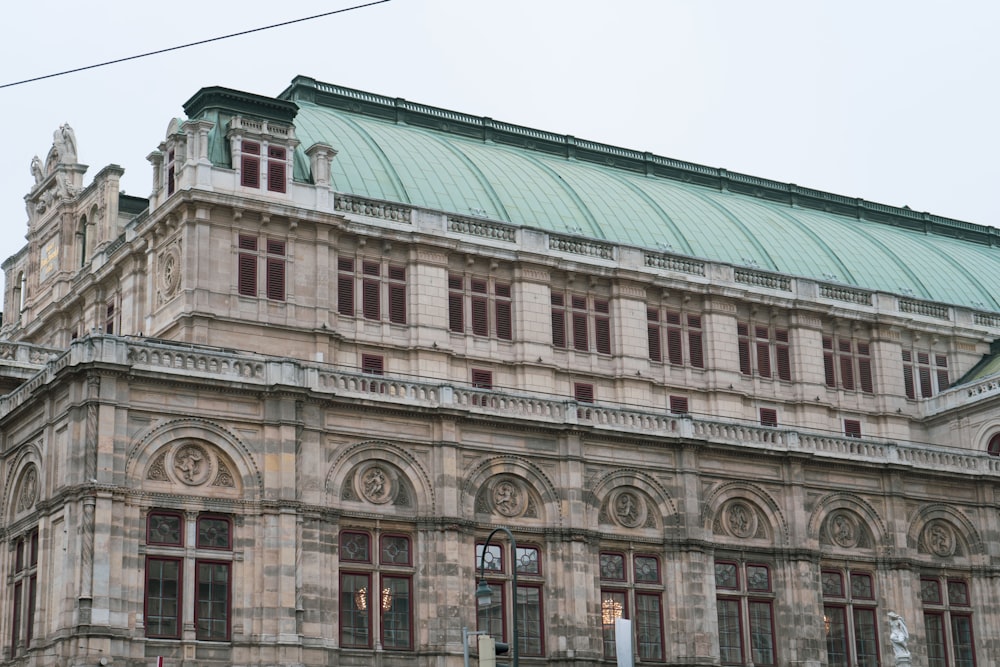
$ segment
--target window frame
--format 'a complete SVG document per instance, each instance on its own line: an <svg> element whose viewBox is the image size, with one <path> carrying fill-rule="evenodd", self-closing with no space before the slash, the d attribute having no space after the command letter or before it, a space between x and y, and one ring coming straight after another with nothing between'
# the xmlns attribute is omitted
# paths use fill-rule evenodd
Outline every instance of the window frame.
<svg viewBox="0 0 1000 667"><path fill-rule="evenodd" d="M977 663L974 626L974 612L971 595L970 579L963 576L948 575L941 573L925 573L920 576L920 589L921 609L924 621L925 639L928 651L928 667L975 667ZM959 631L956 621L965 621L968 640L964 642L958 642L956 637ZM958 600L952 593L952 586L961 586L964 590L963 600ZM932 631L928 622L932 618L941 619L936 635L932 635ZM940 654L932 655L932 646L940 646ZM967 652L967 656L959 658L960 645ZM927 594L931 589L937 592L933 599ZM932 642L932 636L940 636L940 642Z"/></svg>
<svg viewBox="0 0 1000 667"><path fill-rule="evenodd" d="M339 585L338 592L338 640L341 648L409 652L415 651L414 578L416 573L414 535L408 532L392 529L387 530L350 527L341 530L338 536ZM344 624L344 618L360 618L357 612L363 612L366 620L367 643L345 643L346 631L354 627ZM346 594L343 585L347 576L366 580L365 590L377 592L377 597L366 593L364 609L359 609L358 588ZM386 582L405 582L406 607L401 616L391 608L400 599L394 594L387 594ZM345 558L345 537L364 539L367 546L365 558ZM387 559L385 548L388 539L406 540L406 560ZM391 636L392 642L385 641Z"/></svg>
<svg viewBox="0 0 1000 667"><path fill-rule="evenodd" d="M581 353L592 353L606 355L613 355L611 320L611 298L594 294L553 290L550 294L550 304L553 347Z"/></svg>
<svg viewBox="0 0 1000 667"><path fill-rule="evenodd" d="M168 508L153 508L146 514L144 539L145 553L143 579L144 636L151 639L180 639L183 627L184 611L191 605L197 641L232 642L233 591L235 554L235 523L233 515L209 511L190 513ZM204 566L221 567L226 573L223 607L219 616L215 610L209 617L212 628L223 622L223 632L202 633L200 621L205 620L202 609L200 572ZM151 632L149 623L151 600L172 599L176 608L175 633ZM151 598L151 565L155 563L174 563L177 569L177 576L174 582L176 594L172 598L161 595ZM166 542L153 539L152 525L156 517L180 519L178 542ZM202 543L202 521L222 521L225 525L225 546ZM189 582L183 575L190 562L194 575ZM188 546L186 536L193 530L194 544ZM214 586L218 582L213 578L210 583ZM156 618L169 618L158 613Z"/></svg>
<svg viewBox="0 0 1000 667"><path fill-rule="evenodd" d="M920 400L932 397L950 388L948 357L947 353L941 353L928 349L920 349L911 347L901 349L904 394L908 400Z"/></svg>
<svg viewBox="0 0 1000 667"><path fill-rule="evenodd" d="M511 281L499 279L493 276L488 277L456 272L448 272L448 328L451 333L492 338L505 341L513 341L513 301Z"/></svg>
<svg viewBox="0 0 1000 667"><path fill-rule="evenodd" d="M747 560L724 557L714 559L717 614L717 633L719 637L721 665L746 665L750 659L756 665L771 667L780 664L775 621L776 598L773 565L761 560ZM736 612L735 645L722 645L723 628L720 603L735 604ZM770 662L759 661L755 654L758 650L756 644L763 635L769 638ZM731 586L720 584L720 566L733 567L734 581ZM766 573L766 588L754 585L755 578L748 573L751 568L763 569ZM760 619L752 612L765 607L768 615L766 628L760 627ZM726 655L727 649L739 651L738 661Z"/></svg>
<svg viewBox="0 0 1000 667"><path fill-rule="evenodd" d="M236 291L239 296L251 298L263 297L270 301L281 302L287 301L287 281L290 258L287 240L271 236L260 236L252 234L238 233L236 243Z"/></svg>
<svg viewBox="0 0 1000 667"><path fill-rule="evenodd" d="M704 338L703 319L702 315L683 310L666 307L647 306L647 345L649 360L667 365L685 367L701 370L705 369Z"/></svg>
<svg viewBox="0 0 1000 667"><path fill-rule="evenodd" d="M521 604L519 600L521 591L535 591L537 603L535 618L527 618L522 615L517 615L518 631L518 656L543 657L547 654L545 640L544 594L545 581L543 567L543 551L540 544L529 542L517 545L517 552L533 551L536 555L532 561L536 566L535 571L522 570L518 553L511 555L509 543L490 543L490 553L499 557L483 563L497 562L497 567L484 568L483 574L494 596L499 594L499 601L494 597L489 607L476 607L476 630L483 630L484 619L488 628L484 630L498 641L509 641L509 630ZM477 538L475 544L475 573L478 581L485 538ZM513 591L512 571L517 568L517 591ZM538 647L529 646L529 640ZM523 606L529 608L527 601Z"/></svg>
<svg viewBox="0 0 1000 667"><path fill-rule="evenodd" d="M871 341L833 334L824 334L821 341L824 360L824 379L827 388L874 395L874 359L871 348Z"/></svg>
<svg viewBox="0 0 1000 667"><path fill-rule="evenodd" d="M879 640L878 609L878 597L876 589L876 579L874 571L840 566L823 566L821 570L821 593L826 634L827 664L831 667L880 667L881 646ZM841 614L843 634L839 639L843 657L843 661L836 661L832 653L836 647L831 632L833 626L830 617L834 610L840 610ZM870 614L872 621L869 637L862 637L862 633L859 629L859 618L860 614ZM855 579L864 578L868 580L869 596L855 591ZM828 577L836 576L838 584L838 591L828 590L827 585ZM872 643L868 650L862 652L862 643L868 640Z"/></svg>
<svg viewBox="0 0 1000 667"><path fill-rule="evenodd" d="M408 325L408 268L406 264L385 258L372 259L361 256L342 255L337 258L337 311L339 315L377 322L388 322L394 325Z"/></svg>
<svg viewBox="0 0 1000 667"><path fill-rule="evenodd" d="M622 618L633 620L632 629L633 648L640 661L659 663L666 662L665 610L664 597L666 593L663 574L663 560L658 554L647 551L609 547L600 550L598 572L599 584L601 633L603 646L602 653L605 659L617 658L617 649L613 619ZM655 599L658 604L655 626L655 642L642 641L647 634L644 630L653 627L641 610L640 599ZM640 558L653 560L656 565L656 581L639 580L637 562ZM604 566L605 558L620 557L622 565L621 577L610 576ZM608 608L614 600L607 596L621 596L623 606L613 618L609 617ZM643 647L656 646L660 655L650 655Z"/></svg>
<svg viewBox="0 0 1000 667"><path fill-rule="evenodd" d="M737 321L737 338L740 373L746 377L758 377L763 379L793 382L792 372L790 332L789 327L780 327L771 323L761 324L749 318Z"/></svg>
<svg viewBox="0 0 1000 667"><path fill-rule="evenodd" d="M8 577L8 583L11 594L10 657L14 658L25 653L31 647L35 632L35 612L37 601L40 546L38 526L34 526L10 538L10 543L13 547L12 561Z"/></svg>

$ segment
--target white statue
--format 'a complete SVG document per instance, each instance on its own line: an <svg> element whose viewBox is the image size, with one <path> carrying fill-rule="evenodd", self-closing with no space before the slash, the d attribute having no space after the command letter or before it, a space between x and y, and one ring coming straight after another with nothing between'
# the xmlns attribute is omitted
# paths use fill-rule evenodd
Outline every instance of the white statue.
<svg viewBox="0 0 1000 667"><path fill-rule="evenodd" d="M890 641L893 649L897 664L909 664L911 655L906 645L909 635L906 625L902 617L894 612L888 612L890 631Z"/></svg>
<svg viewBox="0 0 1000 667"><path fill-rule="evenodd" d="M44 178L44 172L40 158L36 154L31 161L30 169L35 181L35 185L38 185Z"/></svg>
<svg viewBox="0 0 1000 667"><path fill-rule="evenodd" d="M75 134L69 124L65 123L58 128L54 133L53 144L58 155L58 162L65 164L75 164L77 160L77 148Z"/></svg>

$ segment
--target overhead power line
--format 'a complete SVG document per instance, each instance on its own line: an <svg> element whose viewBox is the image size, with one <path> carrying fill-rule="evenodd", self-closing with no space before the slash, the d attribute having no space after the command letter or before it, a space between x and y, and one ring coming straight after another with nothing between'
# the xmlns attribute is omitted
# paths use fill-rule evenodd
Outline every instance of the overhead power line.
<svg viewBox="0 0 1000 667"><path fill-rule="evenodd" d="M368 3L340 9L311 16L287 21L216 37L117 59L22 80L0 85L0 89L97 68L128 61L205 44L294 24L382 4L391 0L375 0Z"/></svg>

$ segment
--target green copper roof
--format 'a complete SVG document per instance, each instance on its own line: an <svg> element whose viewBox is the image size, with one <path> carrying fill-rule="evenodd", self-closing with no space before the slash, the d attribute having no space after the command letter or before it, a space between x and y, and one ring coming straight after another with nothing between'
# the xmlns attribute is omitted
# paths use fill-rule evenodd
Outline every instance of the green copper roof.
<svg viewBox="0 0 1000 667"><path fill-rule="evenodd" d="M331 175L335 191L621 243L983 310L1000 312L1000 230L844 197L535 130L324 84L300 77L279 97L299 106L294 122L301 150L321 141L338 149Z"/></svg>

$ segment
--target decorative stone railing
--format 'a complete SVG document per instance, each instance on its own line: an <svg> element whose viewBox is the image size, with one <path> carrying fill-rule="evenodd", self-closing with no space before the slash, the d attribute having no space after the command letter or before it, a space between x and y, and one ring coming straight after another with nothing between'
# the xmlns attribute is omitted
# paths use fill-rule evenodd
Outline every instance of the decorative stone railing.
<svg viewBox="0 0 1000 667"><path fill-rule="evenodd" d="M823 298L868 306L872 306L872 293L867 291L849 288L841 286L825 284L819 284L819 296Z"/></svg>
<svg viewBox="0 0 1000 667"><path fill-rule="evenodd" d="M770 273L740 268L735 268L735 278L736 282L742 283L764 288L785 291L791 291L791 277Z"/></svg>
<svg viewBox="0 0 1000 667"><path fill-rule="evenodd" d="M975 312L977 313L973 313L973 320L976 325L987 326L996 328L1000 328L1000 315Z"/></svg>
<svg viewBox="0 0 1000 667"><path fill-rule="evenodd" d="M397 410L436 408L472 417L588 429L596 433L605 432L616 437L659 438L661 443L684 442L693 445L716 445L782 453L795 452L820 458L842 459L878 465L893 465L966 474L1000 475L1000 459L977 452L969 452L918 443L903 443L831 436L826 434L700 418L633 406L615 406L556 399L543 395L519 394L369 374L319 364L182 344L111 336L97 335L79 339L57 358L51 359L30 379L11 393L0 397L0 415L7 414L41 392L67 367L89 364L118 369L130 375L205 379L233 383L234 387L267 389L276 386L299 389L318 395ZM972 391L1000 394L1000 379L978 384Z"/></svg>
<svg viewBox="0 0 1000 667"><path fill-rule="evenodd" d="M661 269L702 276L705 276L705 262L671 255L646 252L644 255L644 265L649 268Z"/></svg>
<svg viewBox="0 0 1000 667"><path fill-rule="evenodd" d="M901 312L920 315L934 318L946 320L950 319L948 307L942 305L900 298L899 301L899 308Z"/></svg>
<svg viewBox="0 0 1000 667"><path fill-rule="evenodd" d="M512 242L516 241L516 227L494 222L461 217L448 216L448 230L452 232L481 237L491 240L496 240Z"/></svg>
<svg viewBox="0 0 1000 667"><path fill-rule="evenodd" d="M412 224L412 216L413 212L411 208L394 205L381 201L369 200L338 194L335 199L335 207L337 211L356 214L394 222Z"/></svg>
<svg viewBox="0 0 1000 667"><path fill-rule="evenodd" d="M549 248L552 250L610 260L614 260L614 245L586 239L578 237L572 237L549 234Z"/></svg>

